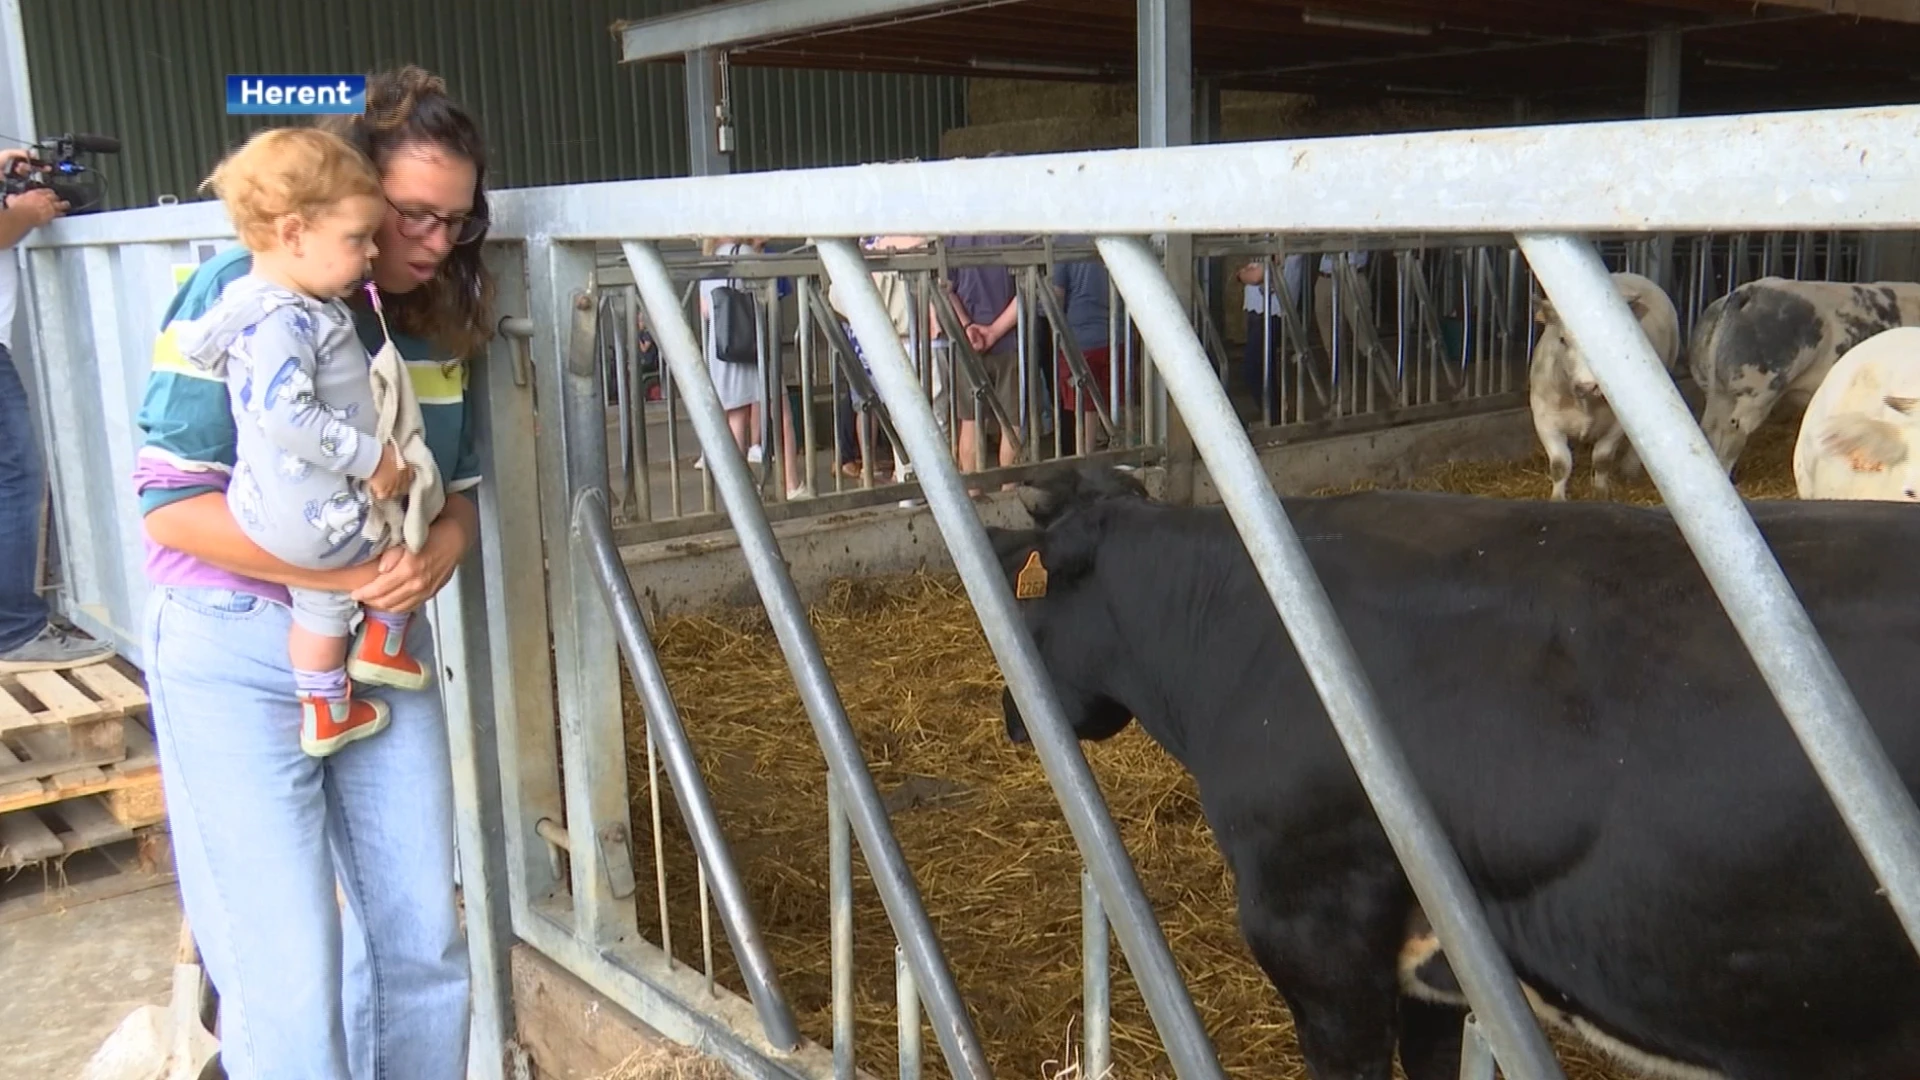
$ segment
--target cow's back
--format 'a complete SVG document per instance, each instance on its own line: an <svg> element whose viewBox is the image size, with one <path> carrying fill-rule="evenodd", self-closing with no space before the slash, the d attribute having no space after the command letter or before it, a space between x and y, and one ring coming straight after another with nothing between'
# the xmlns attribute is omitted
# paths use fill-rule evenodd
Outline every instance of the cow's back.
<svg viewBox="0 0 1920 1080"><path fill-rule="evenodd" d="M1657 1030L1667 1009L1715 1037L1736 1040L1819 1026L1911 1027L1920 1004L1920 970L1823 787L1679 532L1665 511L1600 503L1557 504L1408 495L1374 505L1323 503L1296 516L1342 619L1413 767L1524 976L1544 980L1619 1029ZM1920 549L1920 514L1896 504L1778 501L1748 505L1909 790L1920 786L1920 603L1920 560L1888 556ZM1647 971L1688 971L1696 981L1685 985L1628 985L1608 974L1613 964L1651 950Z"/></svg>
<svg viewBox="0 0 1920 1080"><path fill-rule="evenodd" d="M1920 323L1920 284L1904 282L1848 283L1766 277L1744 284L1723 299L1723 307L1709 334L1708 358L1718 378L1731 380L1742 370L1755 370L1784 379L1781 387L1811 393L1838 358L1873 335L1896 326Z"/></svg>

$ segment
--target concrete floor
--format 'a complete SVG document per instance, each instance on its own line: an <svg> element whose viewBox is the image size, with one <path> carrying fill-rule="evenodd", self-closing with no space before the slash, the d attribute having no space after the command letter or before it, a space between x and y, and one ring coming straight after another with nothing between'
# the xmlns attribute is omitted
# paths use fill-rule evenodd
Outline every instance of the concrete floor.
<svg viewBox="0 0 1920 1080"><path fill-rule="evenodd" d="M109 860L98 853L82 853L69 860L65 881L51 880L36 867L0 882L0 1060L5 1076L27 1080L72 1080L105 1038L139 1005L167 1003L180 920L176 889L169 878L144 872L127 858Z"/></svg>

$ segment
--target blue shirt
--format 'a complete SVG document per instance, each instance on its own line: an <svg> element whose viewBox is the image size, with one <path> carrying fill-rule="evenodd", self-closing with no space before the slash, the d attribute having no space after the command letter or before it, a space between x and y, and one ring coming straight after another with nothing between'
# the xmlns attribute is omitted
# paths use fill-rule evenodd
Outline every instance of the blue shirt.
<svg viewBox="0 0 1920 1080"><path fill-rule="evenodd" d="M1063 305L1069 329L1077 345L1085 352L1108 346L1110 326L1109 276L1102 262L1096 258L1087 261L1065 262L1055 265L1050 282L1064 291Z"/></svg>

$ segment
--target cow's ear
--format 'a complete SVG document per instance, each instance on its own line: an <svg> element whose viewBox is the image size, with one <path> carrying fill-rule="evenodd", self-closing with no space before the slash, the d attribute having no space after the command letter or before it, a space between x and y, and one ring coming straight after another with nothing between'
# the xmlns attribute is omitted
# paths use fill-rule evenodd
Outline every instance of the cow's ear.
<svg viewBox="0 0 1920 1080"><path fill-rule="evenodd" d="M1029 554L1037 545L1039 534L1037 530L1004 529L987 525L986 531L997 557L1005 572L1011 576L1024 562Z"/></svg>
<svg viewBox="0 0 1920 1080"><path fill-rule="evenodd" d="M1647 301L1642 296L1635 296L1628 299L1628 305L1636 320L1644 320L1649 312Z"/></svg>
<svg viewBox="0 0 1920 1080"><path fill-rule="evenodd" d="M1110 529L1108 520L1112 504L1095 504L1080 509L1047 529L1041 535L1038 549L1051 582L1056 586L1070 582L1090 572L1094 565L1098 548Z"/></svg>
<svg viewBox="0 0 1920 1080"><path fill-rule="evenodd" d="M1539 326L1544 326L1550 323L1554 317L1554 308L1551 300L1543 294L1538 300L1535 311L1534 320Z"/></svg>

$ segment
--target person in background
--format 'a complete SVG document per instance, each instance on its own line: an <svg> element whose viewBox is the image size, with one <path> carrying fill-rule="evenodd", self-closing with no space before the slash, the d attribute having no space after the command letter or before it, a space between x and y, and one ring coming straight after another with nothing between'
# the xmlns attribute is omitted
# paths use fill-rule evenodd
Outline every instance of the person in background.
<svg viewBox="0 0 1920 1080"><path fill-rule="evenodd" d="M1281 278L1268 292L1264 319L1261 311L1264 276L1264 261L1256 260L1241 268L1236 277L1245 285L1243 305L1246 315L1246 336L1241 373L1242 389L1258 408L1266 378L1266 368L1269 357L1275 358L1274 390L1268 395L1272 409L1279 409L1278 357L1284 355L1282 309L1289 305L1297 312L1306 289L1308 256L1302 253L1287 255L1283 262Z"/></svg>
<svg viewBox="0 0 1920 1080"><path fill-rule="evenodd" d="M1051 285L1060 300L1072 338L1079 347L1096 386L1094 391L1103 407L1111 402L1110 297L1109 276L1102 261L1096 258L1057 263L1051 274ZM1075 385L1063 344L1056 358L1055 383L1061 418L1061 442L1070 454L1079 450L1077 433L1082 423L1086 425L1088 453L1106 449L1110 438L1101 426L1092 404Z"/></svg>
<svg viewBox="0 0 1920 1080"><path fill-rule="evenodd" d="M1021 416L1018 340L1014 333L1018 323L1018 298L1012 273L1006 266L963 266L952 269L949 288L958 318L971 346L980 354L990 390L1010 420L1017 424ZM1000 434L997 461L1000 466L1011 466L1017 461L1018 447L1016 433L1000 431L998 421L989 409L977 424L969 401L960 401L957 448L958 466L965 472L976 471L976 461L982 457L991 466L994 456L975 453L982 438ZM948 249L989 246L1012 246L1021 242L1022 236L951 236L944 241ZM964 368L959 379L967 395L975 390Z"/></svg>
<svg viewBox="0 0 1920 1080"><path fill-rule="evenodd" d="M761 460L761 448L753 439L753 411L761 399L760 366L722 361L716 351L717 338L713 326L712 298L716 290L727 284L739 288L741 283L727 277L701 280L699 310L703 326L702 337L709 373L737 445L750 464ZM702 252L706 257L743 255L761 251L762 240L721 237L702 240ZM705 468L703 455L695 461L695 468Z"/></svg>
<svg viewBox="0 0 1920 1080"><path fill-rule="evenodd" d="M7 196L0 205L0 673L71 668L107 658L112 647L80 636L50 622L48 605L38 592L39 549L46 480L26 389L12 357L13 330L21 287L14 247L33 230L65 212L69 206L44 187ZM25 167L31 158L25 149L0 149L0 170L12 174Z"/></svg>
<svg viewBox="0 0 1920 1080"><path fill-rule="evenodd" d="M1313 300L1315 325L1322 345L1329 357L1334 354L1333 275L1336 257L1333 252L1320 256ZM1346 252L1346 257L1355 274L1358 290L1358 296L1342 298L1342 308L1350 303L1361 312L1371 312L1373 299L1365 277L1372 253L1362 250ZM1349 356L1355 355L1353 308L1347 308L1342 319L1342 355Z"/></svg>
<svg viewBox="0 0 1920 1080"><path fill-rule="evenodd" d="M877 270L869 274L888 314L891 325L909 356L913 355L910 288L904 276L897 270ZM928 241L926 237L906 235L886 235L869 238L862 242L863 249L870 251L906 251L924 247ZM843 440L855 456L854 462L842 462L843 473L853 480L862 475L858 459L858 429L851 429L855 418L850 407L844 416L850 430L843 434ZM830 283L827 298L829 305L843 320L848 320L845 291L839 282ZM897 466L895 479L905 483L913 478L913 467L902 447L895 446L890 448ZM871 374L871 362L849 321L846 329L864 370ZM883 441L879 432L871 429L865 432L869 444L878 452ZM877 479L882 469L876 461L873 471ZM864 400L850 400L850 406L864 405ZM876 406L884 409L884 403L876 402Z"/></svg>

